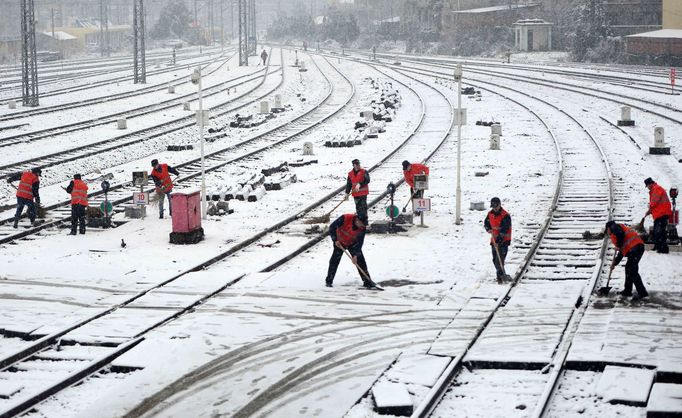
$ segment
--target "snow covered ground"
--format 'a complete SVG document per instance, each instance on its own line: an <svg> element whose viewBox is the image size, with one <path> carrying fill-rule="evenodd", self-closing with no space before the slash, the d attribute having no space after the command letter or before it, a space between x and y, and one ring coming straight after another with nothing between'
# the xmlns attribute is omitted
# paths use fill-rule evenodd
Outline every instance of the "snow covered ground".
<svg viewBox="0 0 682 418"><path fill-rule="evenodd" d="M0 247L2 295L0 356L5 357L28 343L19 336L48 334L122 302L175 276L179 278L68 335L82 345L65 347L62 356L93 357L102 342L119 343L144 334L144 341L112 363L126 372L100 374L43 402L31 416L70 417L164 416L380 417L374 409L373 385L403 384L416 406L425 397L457 350L462 351L511 285L495 283L487 232L481 227L486 211L469 210L470 204L499 196L514 221L514 241L506 265L509 274L517 273L550 209L558 177L557 148L538 117L504 97L483 90L481 99L463 97L469 122L462 135L463 224L455 225L456 131L443 111L456 102L456 89L450 81L333 58L311 57L321 69L309 64L307 74L291 67L293 52L285 51L283 84L275 91L295 106L289 117L299 116L323 100L330 88L322 73L335 83L333 106L349 103L339 114L280 148L207 177L209 190L248 172L302 158L302 143L313 142L316 164L291 169L299 181L256 202L230 201L234 214L202 221L207 239L193 246L169 245L170 219L158 220L152 207L145 220L131 220L112 230L89 229L87 235L72 237L59 229ZM381 292L359 290L359 275L347 258L342 260L332 289L323 287L332 244L326 239L270 272L262 270L307 240L301 229L291 227L271 234L203 271L190 271L196 266L299 211L343 184L352 159L358 157L366 168L375 166L416 130L408 159L419 162L435 149L440 137L450 134L429 162L432 211L425 216L426 229L415 226L398 235L368 234L363 247L371 276L387 290ZM577 369L582 362L643 366L658 369L660 381L680 379L682 359L682 291L679 253L664 255L647 252L640 267L652 300L640 306L592 297L567 359L576 365L562 377L549 416L646 416L646 406L607 404L596 390L603 373ZM635 223L645 211L648 197L641 180L651 175L665 187L682 184L677 161L671 156L648 156L652 128L663 122L670 132L680 125L643 113L636 113L637 126L629 131L631 139L599 118L617 119L618 106L560 90L480 75L470 81L534 107L542 118L553 118L532 100L503 87L514 87L563 107L596 134L615 176L617 219ZM539 370L463 369L434 416L530 416L549 376ZM325 139L354 135L353 123L375 97L369 79L392 84L402 98L402 105L381 135L353 148L324 148ZM496 359L519 360L534 340L540 347L544 330L530 330L530 340L513 335L470 351L471 360ZM190 156L156 150L121 152L104 163L123 181L133 169L146 168L151 154L173 165ZM559 306L572 307L573 301L562 296L576 290L553 282L547 285L543 300L515 294L508 305L523 304L531 311L560 316ZM389 160L371 176L373 197L401 177L400 160ZM209 151L260 133L282 122L275 121L247 131L230 130L225 138L208 146ZM473 125L476 120L502 122L502 150L489 150L490 127ZM48 150L27 143L1 158L0 164L20 159L19 153L41 155ZM65 199L57 181L45 187L45 200ZM385 198L370 210L370 221L386 219ZM14 373L0 372L0 389L11 392ZM677 106L678 99L643 92L641 97ZM213 291L218 293L177 318L169 318ZM619 266L612 279L613 293L622 287L623 271ZM395 196L400 208L410 195L403 185ZM153 101L151 94L119 106L137 106ZM343 204L332 217L354 211L352 200ZM57 370L35 365L46 379ZM353 90L331 67L335 67L353 83ZM426 126L418 126L423 109L429 116ZM546 81L567 81L567 77L547 76ZM163 121L158 116L142 119L147 123ZM673 153L681 151L679 142L673 142ZM54 147L67 147L63 141L55 141ZM562 135L558 116L554 128ZM0 410L10 403L0 398Z"/></svg>

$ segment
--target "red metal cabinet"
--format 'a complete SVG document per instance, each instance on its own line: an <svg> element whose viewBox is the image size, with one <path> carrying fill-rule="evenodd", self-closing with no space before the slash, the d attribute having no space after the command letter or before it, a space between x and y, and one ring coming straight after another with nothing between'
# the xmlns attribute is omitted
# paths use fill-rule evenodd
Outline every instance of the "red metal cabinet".
<svg viewBox="0 0 682 418"><path fill-rule="evenodd" d="M201 228L201 210L200 206L201 202L200 191L190 193L174 193L171 195L172 201L172 225L174 233L186 233Z"/></svg>

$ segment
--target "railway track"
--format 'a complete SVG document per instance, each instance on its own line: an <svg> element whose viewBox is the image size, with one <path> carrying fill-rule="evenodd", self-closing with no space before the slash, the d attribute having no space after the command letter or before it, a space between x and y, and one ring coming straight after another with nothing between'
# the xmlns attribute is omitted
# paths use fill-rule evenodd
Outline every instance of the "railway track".
<svg viewBox="0 0 682 418"><path fill-rule="evenodd" d="M47 167L53 167L74 161L101 156L104 152L116 151L123 147L138 145L157 138L170 136L180 137L194 126L193 116L186 116L171 122L165 122L134 132L76 147L63 151L0 167L0 176L5 178L13 173L36 166ZM271 72L283 72L281 65L279 70L270 71L269 67L260 75L242 80L237 85L260 79L253 89L244 92L212 107L212 119L219 118L234 111L250 105L267 96L281 86L282 79L274 86L266 85L267 77ZM255 98L248 96L260 88L266 88L266 92ZM235 87L235 84L231 84L226 87L220 87L220 91ZM48 209L56 209L64 204L49 205ZM56 180L59 181L66 180L65 176ZM114 190L119 187L115 185Z"/></svg>
<svg viewBox="0 0 682 418"><path fill-rule="evenodd" d="M84 86L79 86L59 87L53 90L45 91L44 87L54 84L61 86L68 82L74 82L86 78L112 74L112 69L108 68L103 70L77 71L72 76L66 76L63 74L56 74L52 76L40 76L40 85L43 90L40 97L47 97L61 95L67 93L76 92L119 82L130 81L133 79L129 74L92 82ZM0 95L17 90L21 90L21 78L18 78L15 85L0 87ZM166 73L174 70L174 68L169 68L157 70L149 68L147 75L156 75ZM126 57L126 62L122 63L119 70L114 72L129 72L132 64ZM14 96L12 97L0 98L0 105L6 105L10 100L21 101L21 96ZM203 56L204 53L182 57L186 60L191 60ZM160 61L154 62L148 61L148 68L160 63ZM97 67L105 63L96 63L92 66ZM75 65L82 65L78 61ZM186 65L189 63L181 63L181 65Z"/></svg>
<svg viewBox="0 0 682 418"><path fill-rule="evenodd" d="M179 96L175 96L170 99L147 105L110 114L103 116L45 129L0 138L0 148L46 139L56 141L62 136L104 125L115 123L118 118L125 117L132 120L139 117L143 117L174 108L185 102L192 102L196 100L197 94L193 92ZM207 98L224 93L253 81L264 78L269 71L263 68L248 74L240 76L228 81L208 86L204 90L204 97ZM19 163L22 164L33 163L45 157L38 157ZM207 76L217 71L225 65L226 61L211 71ZM50 113L66 109L50 109ZM4 168L12 165L0 166L0 174ZM87 148L98 143L86 145L82 148ZM183 84L187 81L180 81L175 84ZM261 86L260 82L256 87ZM223 102L223 105L230 102ZM74 107L80 107L80 104Z"/></svg>
<svg viewBox="0 0 682 418"><path fill-rule="evenodd" d="M168 82L163 82L150 85L139 88L132 91L80 100L72 102L48 106L43 106L20 111L16 111L5 115L0 115L0 122L4 122L19 119L23 119L44 114L48 114L70 109L75 109L103 103L109 103L115 100L125 99L139 96L153 92L166 90L168 86L178 86L186 82L182 79ZM216 63L220 64L217 68L213 69L209 72L204 74L204 76L209 76L214 73L227 64L235 55L234 53L225 60L222 54L217 57L194 63L193 66L202 66L202 71L206 70L209 66ZM14 137L1 138L3 142L7 140L14 139ZM177 71L180 66L175 66L172 70ZM164 69L163 72L171 72L171 69Z"/></svg>

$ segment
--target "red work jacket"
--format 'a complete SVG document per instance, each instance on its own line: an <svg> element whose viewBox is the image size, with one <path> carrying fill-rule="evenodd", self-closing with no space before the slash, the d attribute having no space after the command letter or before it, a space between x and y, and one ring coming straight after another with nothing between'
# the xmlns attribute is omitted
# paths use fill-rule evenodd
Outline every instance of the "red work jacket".
<svg viewBox="0 0 682 418"><path fill-rule="evenodd" d="M656 183L654 183L650 191L650 201L649 206L652 216L654 220L658 219L664 216L672 216L672 209L670 201L664 188Z"/></svg>
<svg viewBox="0 0 682 418"><path fill-rule="evenodd" d="M17 189L16 196L24 199L33 200L33 184L39 181L39 177L35 174L30 171L25 171L22 175Z"/></svg>
<svg viewBox="0 0 682 418"><path fill-rule="evenodd" d="M414 176L417 174L424 174L429 175L429 168L422 164L414 163L410 165L410 169L403 172L406 183L412 188L414 188Z"/></svg>
<svg viewBox="0 0 682 418"><path fill-rule="evenodd" d="M625 239L624 237L622 248L618 248L617 239L615 235L609 231L610 238L613 243L619 250L622 255L626 257L629 251L639 244L644 244L638 233L630 228L624 225L620 225L625 233Z"/></svg>
<svg viewBox="0 0 682 418"><path fill-rule="evenodd" d="M74 179L73 182L73 188L71 192L71 204L74 205L78 204L84 206L88 206L88 195L87 197L88 188L87 184L83 180Z"/></svg>
<svg viewBox="0 0 682 418"><path fill-rule="evenodd" d="M360 169L356 174L353 169L347 174L350 179L352 184L352 196L355 197L365 196L369 194L368 185L360 186L359 190L355 192L355 185L360 183L364 181L365 175L365 169Z"/></svg>
<svg viewBox="0 0 682 418"><path fill-rule="evenodd" d="M344 214L343 217L344 221L342 226L337 229L336 232L337 240L345 247L349 247L355 242L357 237L360 233L364 231L364 228L353 229L355 214Z"/></svg>
<svg viewBox="0 0 682 418"><path fill-rule="evenodd" d="M504 218L510 215L502 208L498 214L491 210L488 214L488 218L492 232L490 244L495 243L500 231L501 225ZM508 230L504 236L504 241L508 243L511 242L512 236L512 227L510 226Z"/></svg>
<svg viewBox="0 0 682 418"><path fill-rule="evenodd" d="M161 170L160 174L156 169L152 169L151 176L155 177L160 180L162 184L160 187L163 194L170 192L173 188L173 184L169 173L167 164L160 164Z"/></svg>

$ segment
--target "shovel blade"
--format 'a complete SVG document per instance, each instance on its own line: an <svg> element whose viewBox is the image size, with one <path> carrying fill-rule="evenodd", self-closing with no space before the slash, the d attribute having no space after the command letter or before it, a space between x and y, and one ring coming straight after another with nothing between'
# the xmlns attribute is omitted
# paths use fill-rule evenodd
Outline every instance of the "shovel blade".
<svg viewBox="0 0 682 418"><path fill-rule="evenodd" d="M609 293L612 287L603 287L598 290L598 295L601 296L608 296Z"/></svg>

